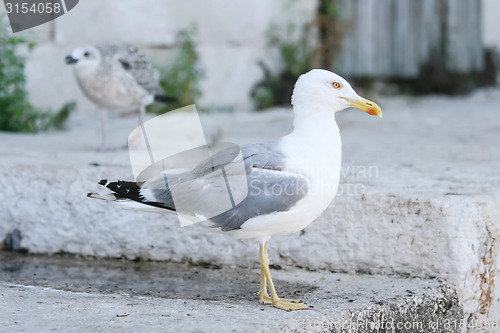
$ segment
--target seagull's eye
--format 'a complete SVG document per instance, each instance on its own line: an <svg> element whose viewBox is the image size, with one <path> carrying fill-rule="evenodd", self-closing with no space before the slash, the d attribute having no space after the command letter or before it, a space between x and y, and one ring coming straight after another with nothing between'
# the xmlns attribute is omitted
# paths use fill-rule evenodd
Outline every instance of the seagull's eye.
<svg viewBox="0 0 500 333"><path fill-rule="evenodd" d="M342 88L342 84L338 82L334 81L332 84L332 85L335 89L339 89Z"/></svg>
<svg viewBox="0 0 500 333"><path fill-rule="evenodd" d="M89 57L90 56L90 52L85 52L84 55L84 57Z"/></svg>

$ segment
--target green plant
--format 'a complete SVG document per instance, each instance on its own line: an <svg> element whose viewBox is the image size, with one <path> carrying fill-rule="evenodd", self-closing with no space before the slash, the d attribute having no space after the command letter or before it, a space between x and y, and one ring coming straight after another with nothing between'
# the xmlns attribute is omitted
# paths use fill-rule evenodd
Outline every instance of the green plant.
<svg viewBox="0 0 500 333"><path fill-rule="evenodd" d="M72 102L65 104L59 111L55 112L48 110L41 110L35 107L29 102L26 87L26 82L24 70L25 62L25 58L19 55L17 51L19 47L23 46L27 47L28 51L32 50L35 44L22 37L16 37L11 35L8 30L4 14L0 18L0 130L18 132L34 132L46 130L54 128L58 129L62 128L71 111L75 108L76 103Z"/></svg>
<svg viewBox="0 0 500 333"><path fill-rule="evenodd" d="M198 54L195 48L194 38L197 33L197 27L193 25L190 28L181 30L177 33L177 41L178 49L177 54L173 62L163 67L160 71L160 83L166 95L177 98L177 101L171 102L166 105L162 105L154 104L150 106L149 111L159 114L195 103L201 97L202 92L199 86L199 82L204 76L204 71L198 67Z"/></svg>
<svg viewBox="0 0 500 333"><path fill-rule="evenodd" d="M263 62L259 63L264 72L264 79L256 84L252 90L251 97L257 109L264 109L276 105L289 105L294 84L299 76L313 68L332 68L336 54L340 48L342 34L340 30L338 0L320 0L315 19L302 27L299 31L294 23L289 22L284 30L272 26L268 43L269 47L278 49L282 62L282 70L273 73ZM287 10L294 6L295 1L290 1ZM314 32L317 38L311 38Z"/></svg>
<svg viewBox="0 0 500 333"><path fill-rule="evenodd" d="M294 84L298 76L308 71L311 67L311 62L313 54L310 40L307 35L307 29L298 33L295 25L289 22L283 38L278 28L273 27L268 43L269 47L277 47L282 61L282 68L279 72L274 73L266 66L264 62L258 62L264 72L264 79L255 85L251 93L251 97L257 109L264 109L276 105L289 105L290 99Z"/></svg>

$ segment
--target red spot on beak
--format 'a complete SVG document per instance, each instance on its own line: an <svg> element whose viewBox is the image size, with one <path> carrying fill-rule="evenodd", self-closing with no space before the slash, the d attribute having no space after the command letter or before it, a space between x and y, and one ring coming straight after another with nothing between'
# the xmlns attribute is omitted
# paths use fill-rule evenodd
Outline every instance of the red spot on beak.
<svg viewBox="0 0 500 333"><path fill-rule="evenodd" d="M369 109L366 111L369 115L376 116L377 114L375 110L370 108L371 109Z"/></svg>

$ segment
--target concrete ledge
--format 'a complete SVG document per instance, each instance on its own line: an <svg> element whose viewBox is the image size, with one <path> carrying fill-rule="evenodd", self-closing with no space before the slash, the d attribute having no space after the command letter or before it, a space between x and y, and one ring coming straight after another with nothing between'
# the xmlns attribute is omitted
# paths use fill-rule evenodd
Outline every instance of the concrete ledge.
<svg viewBox="0 0 500 333"><path fill-rule="evenodd" d="M259 270L233 267L211 268L159 262L131 262L112 260L84 260L73 257L13 256L0 253L3 264L0 273L0 318L4 331L15 332L63 331L68 332L97 331L116 332L146 330L152 332L385 332L394 330L398 332L460 332L464 314L455 292L438 280L410 279L382 276L367 276L352 274L334 274L327 271L311 272L296 269L273 271L277 287L283 296L303 299L316 307L312 310L288 313L268 306L258 304L256 293L258 286Z"/></svg>
<svg viewBox="0 0 500 333"><path fill-rule="evenodd" d="M342 191L323 216L299 234L272 239L270 245L271 263L283 267L296 266L314 270L321 269L343 272L389 273L415 277L440 277L456 289L469 320L499 320L498 256L500 233L500 175L497 171L500 152L494 143L498 141L500 90L487 90L462 98L393 98L383 100L384 118L379 120L352 109L338 115L344 146L344 159ZM98 144L98 124L93 116L80 114L72 119L69 131L37 135L0 134L2 163L0 169L0 239L17 229L22 233L21 246L34 253L55 253L61 251L101 257L121 257L225 265L257 266L258 245L252 242L239 242L223 235L209 233L201 226L180 228L174 218L165 216L125 210L118 206L85 198L87 192L103 190L95 183L102 178L132 178L126 150L97 155L89 149ZM286 133L291 124L289 110L278 110L270 113L239 115L208 115L205 120L209 135L237 143L258 141ZM112 122L115 146L123 145L127 134L136 124L136 118L122 119L117 116Z"/></svg>

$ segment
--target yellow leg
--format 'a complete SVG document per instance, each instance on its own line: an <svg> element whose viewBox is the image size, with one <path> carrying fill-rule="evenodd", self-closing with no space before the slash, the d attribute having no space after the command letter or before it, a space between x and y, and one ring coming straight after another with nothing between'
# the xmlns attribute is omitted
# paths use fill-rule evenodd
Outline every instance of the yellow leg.
<svg viewBox="0 0 500 333"><path fill-rule="evenodd" d="M271 299L267 291L266 277L264 268L262 264L263 261L264 251L268 252L267 251L267 241L265 245L265 246L260 245L259 254L259 261L261 265L261 275L260 288L258 293L259 299L259 303L264 304L271 304L270 299Z"/></svg>
<svg viewBox="0 0 500 333"><path fill-rule="evenodd" d="M259 293L259 302L262 304L271 304L275 307L287 311L309 309L311 308L301 301L296 300L284 299L280 299L277 294L274 287L269 268L268 248L268 242L266 242L265 245L261 245L259 253L259 259L261 267L261 281ZM271 295L270 297L267 292L267 288L266 284L268 285Z"/></svg>
<svg viewBox="0 0 500 333"><path fill-rule="evenodd" d="M264 304L272 304L272 300L267 291L267 282L265 270L264 265L262 265L263 260L265 252L267 256L267 254L268 242L266 242L264 246L260 246L259 255L259 261L261 264L261 275L260 288L258 293L259 299L259 303ZM280 299L282 300L289 301L295 303L301 303L303 302L298 300L284 299Z"/></svg>

